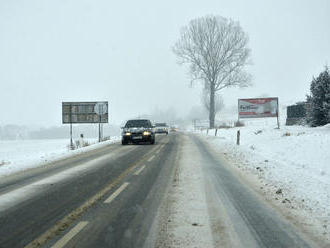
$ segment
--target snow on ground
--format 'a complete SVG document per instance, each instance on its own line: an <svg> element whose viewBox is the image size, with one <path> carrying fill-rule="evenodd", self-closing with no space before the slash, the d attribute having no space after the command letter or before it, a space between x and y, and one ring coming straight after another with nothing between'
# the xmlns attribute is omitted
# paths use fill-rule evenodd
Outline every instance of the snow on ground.
<svg viewBox="0 0 330 248"><path fill-rule="evenodd" d="M0 177L14 173L20 171L40 166L45 163L49 162L65 157L95 149L99 148L108 144L118 141L120 137L111 137L111 140L99 143L95 140L88 140L92 145L75 150L69 150L68 146L69 142L68 139L30 140L10 140L0 141Z"/></svg>
<svg viewBox="0 0 330 248"><path fill-rule="evenodd" d="M289 204L292 201L300 204L295 205L307 211L320 219L324 225L324 232L326 232L327 226L330 222L330 154L329 150L330 144L330 125L322 127L313 128L301 126L286 126L282 125L280 129L276 129L276 121L271 126L269 121L261 120L257 121L248 121L246 126L218 130L217 137L215 137L215 130L209 130L208 134L206 130L202 131L203 135L208 135L206 138L213 146L217 148L240 169L249 171L257 175L264 187L274 195L278 195L279 200ZM241 135L240 146L236 145L237 130L240 130Z"/></svg>

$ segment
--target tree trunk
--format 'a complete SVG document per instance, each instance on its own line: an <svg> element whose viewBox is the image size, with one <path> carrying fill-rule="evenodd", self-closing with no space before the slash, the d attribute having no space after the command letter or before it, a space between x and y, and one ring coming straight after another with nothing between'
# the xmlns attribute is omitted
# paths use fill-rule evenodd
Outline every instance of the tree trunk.
<svg viewBox="0 0 330 248"><path fill-rule="evenodd" d="M214 128L215 124L215 83L213 82L211 83L210 84L210 100L209 117L209 124L210 128Z"/></svg>

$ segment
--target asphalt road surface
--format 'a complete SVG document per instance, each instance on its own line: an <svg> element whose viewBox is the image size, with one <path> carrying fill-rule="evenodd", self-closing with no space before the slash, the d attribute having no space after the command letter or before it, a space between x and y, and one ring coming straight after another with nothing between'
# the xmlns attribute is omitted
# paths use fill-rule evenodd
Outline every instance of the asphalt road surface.
<svg viewBox="0 0 330 248"><path fill-rule="evenodd" d="M35 169L2 179L0 183L0 247L56 247L153 247L152 242L146 240L154 233L158 231L153 229L156 216L171 180L182 159L181 147L195 146L201 161L206 184L206 194L211 207L209 215L212 222L222 217L225 208L231 240L223 243L223 247L232 241L229 247L313 247L289 224L270 207L260 199L230 171L225 168L198 136L177 133L157 137L155 145L134 145L122 146L118 143L93 151L52 163L44 167ZM214 247L222 247L220 234L213 230Z"/></svg>

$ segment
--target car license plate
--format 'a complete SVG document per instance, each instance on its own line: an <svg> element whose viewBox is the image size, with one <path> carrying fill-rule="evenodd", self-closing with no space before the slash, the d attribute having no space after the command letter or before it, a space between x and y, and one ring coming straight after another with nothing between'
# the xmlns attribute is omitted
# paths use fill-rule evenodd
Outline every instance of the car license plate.
<svg viewBox="0 0 330 248"><path fill-rule="evenodd" d="M136 139L142 139L142 136L134 136L131 138Z"/></svg>

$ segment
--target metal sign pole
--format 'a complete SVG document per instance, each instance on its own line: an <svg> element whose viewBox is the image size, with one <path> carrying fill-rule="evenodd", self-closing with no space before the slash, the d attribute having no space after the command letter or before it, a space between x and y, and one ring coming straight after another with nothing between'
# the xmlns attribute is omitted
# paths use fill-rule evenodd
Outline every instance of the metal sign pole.
<svg viewBox="0 0 330 248"><path fill-rule="evenodd" d="M99 119L99 142L101 142L101 114L103 110L103 106L102 105L98 105Z"/></svg>
<svg viewBox="0 0 330 248"><path fill-rule="evenodd" d="M101 124L101 115L99 115L99 142L101 142L101 126L100 128Z"/></svg>
<svg viewBox="0 0 330 248"><path fill-rule="evenodd" d="M101 123L101 137L102 141L104 137L104 133L103 130L104 132L103 128L104 130L104 125L105 124Z"/></svg>
<svg viewBox="0 0 330 248"><path fill-rule="evenodd" d="M101 136L100 125L101 125L99 120L99 142L101 142ZM101 120L101 117L100 118Z"/></svg>
<svg viewBox="0 0 330 248"><path fill-rule="evenodd" d="M278 129L280 129L279 116L279 102L277 97L277 121Z"/></svg>
<svg viewBox="0 0 330 248"><path fill-rule="evenodd" d="M73 150L73 145L72 132L72 123L70 123L70 149Z"/></svg>
<svg viewBox="0 0 330 248"><path fill-rule="evenodd" d="M70 105L70 149L73 150L73 146L72 131L72 105Z"/></svg>

